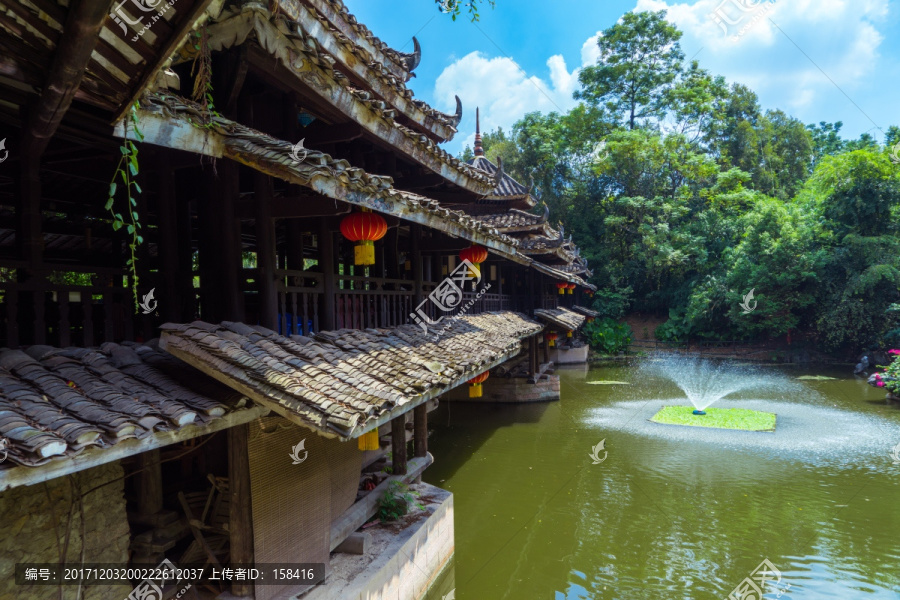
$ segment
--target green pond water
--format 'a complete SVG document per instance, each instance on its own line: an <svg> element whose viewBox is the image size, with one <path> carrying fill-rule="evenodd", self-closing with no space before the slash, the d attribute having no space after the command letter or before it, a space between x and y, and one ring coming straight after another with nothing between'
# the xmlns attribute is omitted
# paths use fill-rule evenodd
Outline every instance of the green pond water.
<svg viewBox="0 0 900 600"><path fill-rule="evenodd" d="M893 464L892 449L900 443L900 405L885 403L885 394L840 370L760 369L760 377L774 376L777 386L731 394L714 405L769 411L779 415L775 433L740 432L655 424L647 420L664 404L689 404L683 392L669 379L649 373L640 361L625 365L560 370L562 401L544 404L506 405L444 402L430 417L430 448L436 463L426 471L425 480L454 493L455 556L425 598L467 600L619 600L724 599L767 558L781 573L780 583L769 583L763 598L900 600L900 464ZM592 449L605 439L598 464L591 458ZM801 375L825 375L836 380L796 380ZM598 380L628 382L632 385L591 385ZM760 600L750 593L739 600Z"/></svg>

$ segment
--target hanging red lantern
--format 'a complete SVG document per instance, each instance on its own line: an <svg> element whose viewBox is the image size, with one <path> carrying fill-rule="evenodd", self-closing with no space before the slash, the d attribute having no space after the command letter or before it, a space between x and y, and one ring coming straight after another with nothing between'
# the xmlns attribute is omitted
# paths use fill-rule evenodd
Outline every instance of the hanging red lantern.
<svg viewBox="0 0 900 600"><path fill-rule="evenodd" d="M568 293L569 295L573 294L573 290L574 290L576 286L577 285L573 283L569 283L568 285L567 283Z"/></svg>
<svg viewBox="0 0 900 600"><path fill-rule="evenodd" d="M341 234L351 242L358 242L355 248L355 265L375 265L374 241L380 240L387 233L387 223L382 216L371 212L367 209L363 209L363 212L355 212L345 216L340 225Z"/></svg>
<svg viewBox="0 0 900 600"><path fill-rule="evenodd" d="M568 284L564 282L560 282L555 285L558 289L558 293L561 295L565 294Z"/></svg>
<svg viewBox="0 0 900 600"><path fill-rule="evenodd" d="M482 397L483 390L482 389L482 384L489 376L489 371L485 371L485 372L469 380L468 383L470 384L469 393L469 398L478 398Z"/></svg>
<svg viewBox="0 0 900 600"><path fill-rule="evenodd" d="M471 263L478 272L475 276L480 275L480 265L487 259L488 251L482 246L473 244L469 247L465 248L459 252L460 259L464 261L467 260Z"/></svg>
<svg viewBox="0 0 900 600"><path fill-rule="evenodd" d="M558 338L558 334L554 332L549 332L545 335L545 339L547 339L549 343L549 347L555 347L555 342Z"/></svg>

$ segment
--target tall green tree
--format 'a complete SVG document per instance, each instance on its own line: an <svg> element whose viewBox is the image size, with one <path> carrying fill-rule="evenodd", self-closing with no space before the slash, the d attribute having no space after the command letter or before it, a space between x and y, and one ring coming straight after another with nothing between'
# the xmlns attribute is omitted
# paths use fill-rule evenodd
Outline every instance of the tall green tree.
<svg viewBox="0 0 900 600"><path fill-rule="evenodd" d="M627 123L629 129L634 130L643 119L660 118L664 115L666 95L680 71L684 57L679 41L683 33L665 19L666 11L653 12L629 12L622 17L621 21L603 32L598 41L600 56L597 64L583 69L579 75L579 80L583 88L575 93L575 97L595 106L601 105Z"/></svg>

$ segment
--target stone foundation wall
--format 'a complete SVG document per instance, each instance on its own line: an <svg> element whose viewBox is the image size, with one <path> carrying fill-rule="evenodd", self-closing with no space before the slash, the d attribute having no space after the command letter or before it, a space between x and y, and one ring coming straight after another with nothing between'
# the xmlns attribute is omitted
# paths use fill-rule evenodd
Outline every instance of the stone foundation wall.
<svg viewBox="0 0 900 600"><path fill-rule="evenodd" d="M78 589L77 585L63 587L63 596L54 586L16 586L14 575L16 563L59 563L68 532L67 563L80 563L83 549L85 562L115 563L124 567L128 559L130 532L127 520L122 467L117 461L44 483L10 489L0 495L0 600L75 600ZM91 586L82 586L83 600L124 600L132 590L131 586ZM81 494L102 484L119 479L85 495Z"/></svg>

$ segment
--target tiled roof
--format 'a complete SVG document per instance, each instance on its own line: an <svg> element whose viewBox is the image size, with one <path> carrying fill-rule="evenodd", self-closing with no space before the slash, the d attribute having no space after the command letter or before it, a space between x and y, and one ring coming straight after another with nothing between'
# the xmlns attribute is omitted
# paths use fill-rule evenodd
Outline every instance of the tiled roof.
<svg viewBox="0 0 900 600"><path fill-rule="evenodd" d="M350 33L346 34L335 28L329 20L337 15L328 5L321 3L319 7L297 0L282 0L276 5L278 11L282 11L309 35L315 38L318 45L339 61L346 71L367 82L370 89L428 132L444 141L450 141L456 132L456 128L462 116L461 103L457 97L457 113L446 114L431 107L423 101L414 99L412 91L405 85L411 74L403 69L401 74L385 53L377 51L371 44L360 44L358 37ZM405 55L407 64L418 63L421 50L417 40L413 38L416 51L412 54Z"/></svg>
<svg viewBox="0 0 900 600"><path fill-rule="evenodd" d="M243 396L200 374L172 357L149 346L129 346L106 343L98 349L70 348L61 349L48 346L33 346L25 350L0 349L0 438L5 439L10 462L30 466L42 465L56 456L72 456L91 446L108 447L127 439L143 438L156 431L174 431L190 425L206 424L245 404Z"/></svg>
<svg viewBox="0 0 900 600"><path fill-rule="evenodd" d="M600 313L591 309L577 305L573 305L571 309L587 317L596 318L600 317Z"/></svg>
<svg viewBox="0 0 900 600"><path fill-rule="evenodd" d="M424 222L433 227L500 251L507 255L514 255L517 240L460 211L442 208L437 201L413 193L395 189L392 178L371 174L359 168L353 167L346 160L333 158L328 154L308 148L304 159L298 163L292 156L293 145L222 117L213 117L207 130L223 137L226 155L252 167L290 182L303 185L329 197L363 206L409 220ZM200 109L195 103L173 95L155 93L146 95L143 107L148 113L187 121L198 116Z"/></svg>
<svg viewBox="0 0 900 600"><path fill-rule="evenodd" d="M358 22L355 16L348 11L342 0L306 0L308 4L314 7L319 11L326 14L332 24L339 28L338 21L346 24L353 33L352 38L355 43L368 49L382 54L392 62L391 67L397 67L407 73L407 80L410 74L419 64L419 52L405 53L394 50L378 38L364 25Z"/></svg>
<svg viewBox="0 0 900 600"><path fill-rule="evenodd" d="M476 193L488 193L495 183L491 175L452 156L426 135L396 121L397 110L391 108L375 94L367 90L357 88L347 75L335 68L336 59L322 49L318 41L282 15L273 15L263 5L254 3L229 8L223 12L216 23L208 26L210 49L217 51L243 44L252 36L261 48L324 101L329 103L370 132L418 159L420 163L449 179L455 178L456 183ZM196 51L191 43L185 45L176 60L189 60ZM411 101L411 93L407 90L404 96Z"/></svg>
<svg viewBox="0 0 900 600"><path fill-rule="evenodd" d="M503 172L499 182L496 186L487 196L489 198L519 198L530 197L530 189L518 182L505 172ZM477 156L467 162L468 164L489 174L494 177L498 174L499 167L483 156Z"/></svg>
<svg viewBox="0 0 900 600"><path fill-rule="evenodd" d="M482 215L476 216L477 219L490 226L504 231L517 230L528 230L547 223L547 212L539 215L516 209L511 209L501 213Z"/></svg>
<svg viewBox="0 0 900 600"><path fill-rule="evenodd" d="M566 308L560 307L554 309L536 309L534 312L535 317L562 329L573 331L581 327L585 320L584 316Z"/></svg>
<svg viewBox="0 0 900 600"><path fill-rule="evenodd" d="M553 239L542 236L533 236L520 239L519 244L519 250L525 254L531 254L548 253L562 247L565 241L561 236Z"/></svg>
<svg viewBox="0 0 900 600"><path fill-rule="evenodd" d="M418 326L406 325L392 329L343 330L316 333L313 338L297 336L286 338L266 328L229 322L216 325L200 322L182 325L165 324L160 345L173 354L293 421L327 435L350 439L370 429L378 419L402 407L406 410L470 379L521 348L521 338L538 333L544 326L515 312L494 312L461 317L446 321L448 330L435 340L434 334L425 334Z"/></svg>

